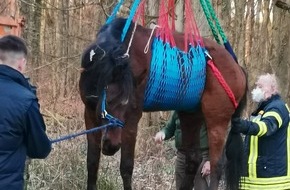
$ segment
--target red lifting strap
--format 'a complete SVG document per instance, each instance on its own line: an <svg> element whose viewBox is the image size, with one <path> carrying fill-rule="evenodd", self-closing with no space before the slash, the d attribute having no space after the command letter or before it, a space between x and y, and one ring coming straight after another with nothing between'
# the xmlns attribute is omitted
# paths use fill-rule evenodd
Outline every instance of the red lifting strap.
<svg viewBox="0 0 290 190"><path fill-rule="evenodd" d="M218 80L221 85L224 89L231 101L232 102L235 109L238 107L238 104L234 95L231 89L220 72L216 67L211 59L210 58L207 62L207 63L213 72L213 73Z"/></svg>
<svg viewBox="0 0 290 190"><path fill-rule="evenodd" d="M139 6L133 19L133 22L137 22L139 18L140 15L141 18L141 22L142 26L145 26L146 22L145 24L145 4L146 0L142 0Z"/></svg>
<svg viewBox="0 0 290 190"><path fill-rule="evenodd" d="M166 42L168 43L173 47L177 46L176 45L175 41L173 37L173 33L172 30L169 25L169 12L166 8L166 0L161 0L160 3L160 7L159 14L158 25L161 27L157 29L156 35L162 39ZM168 4L168 0L167 1L167 6ZM167 7L168 9L168 6Z"/></svg>
<svg viewBox="0 0 290 190"><path fill-rule="evenodd" d="M175 0L169 0L169 6L168 4L169 10L169 11L171 18L171 27L172 31L175 31L176 30L175 23L176 16L175 13Z"/></svg>
<svg viewBox="0 0 290 190"><path fill-rule="evenodd" d="M198 29L194 15L193 10L191 6L191 1L189 0L185 0L185 23L184 36L185 40L184 43L185 47L184 48L187 53L188 49L188 44L189 42L192 46L196 46L199 45L204 46L202 38Z"/></svg>

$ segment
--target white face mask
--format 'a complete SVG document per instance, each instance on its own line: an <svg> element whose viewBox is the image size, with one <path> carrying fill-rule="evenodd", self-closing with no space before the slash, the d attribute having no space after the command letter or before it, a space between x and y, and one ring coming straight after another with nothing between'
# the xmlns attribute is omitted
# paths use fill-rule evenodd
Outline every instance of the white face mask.
<svg viewBox="0 0 290 190"><path fill-rule="evenodd" d="M252 93L252 99L253 101L258 103L264 100L265 97L264 93L261 88L256 87L256 88L252 90L251 95Z"/></svg>

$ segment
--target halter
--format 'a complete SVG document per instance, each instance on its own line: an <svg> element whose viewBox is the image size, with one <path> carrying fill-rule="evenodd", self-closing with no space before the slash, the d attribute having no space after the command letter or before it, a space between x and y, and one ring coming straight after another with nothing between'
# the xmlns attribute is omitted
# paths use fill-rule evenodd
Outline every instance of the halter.
<svg viewBox="0 0 290 190"><path fill-rule="evenodd" d="M109 114L106 110L106 89L109 87L106 87L103 91L103 97L101 107L101 115L102 119L104 119L108 120L108 122L112 125L109 127L119 127L123 128L124 126L124 122L123 122L117 118Z"/></svg>

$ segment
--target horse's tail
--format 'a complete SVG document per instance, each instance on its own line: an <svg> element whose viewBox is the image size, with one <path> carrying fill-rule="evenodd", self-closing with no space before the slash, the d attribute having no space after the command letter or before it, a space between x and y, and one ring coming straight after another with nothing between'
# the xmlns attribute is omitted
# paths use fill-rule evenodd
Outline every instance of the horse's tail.
<svg viewBox="0 0 290 190"><path fill-rule="evenodd" d="M242 174L243 168L243 140L240 134L236 133L234 133L230 131L227 139L225 152L227 161L226 164L225 172L227 190L236 190L240 189L240 179ZM247 101L247 94L246 91L236 110L232 117L233 118L240 117L246 105ZM246 84L246 90L248 87L247 86Z"/></svg>

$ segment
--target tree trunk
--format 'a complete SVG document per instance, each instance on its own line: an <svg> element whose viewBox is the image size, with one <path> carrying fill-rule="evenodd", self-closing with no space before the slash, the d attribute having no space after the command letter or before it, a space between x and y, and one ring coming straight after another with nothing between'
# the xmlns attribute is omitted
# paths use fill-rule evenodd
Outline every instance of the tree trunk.
<svg viewBox="0 0 290 190"><path fill-rule="evenodd" d="M23 38L27 40L26 41L31 52L30 61L29 68L33 68L38 67L41 65L41 61L40 42L41 18L42 16L41 12L42 0L28 0L20 3L20 8L21 16L22 14L25 18L25 27L23 33ZM30 76L35 83L38 78L39 73L37 69L36 71L31 73ZM32 8L31 4L34 5Z"/></svg>
<svg viewBox="0 0 290 190"><path fill-rule="evenodd" d="M245 41L244 50L245 54L244 56L245 58L244 63L244 67L247 68L247 67L250 63L251 54L252 42L253 34L254 10L254 0L248 0L246 6L246 16L245 33Z"/></svg>
<svg viewBox="0 0 290 190"><path fill-rule="evenodd" d="M175 9L176 15L176 31L181 32L185 31L184 30L184 1L180 1L182 0L178 1L177 0L176 7L176 11Z"/></svg>
<svg viewBox="0 0 290 190"><path fill-rule="evenodd" d="M280 82L282 93L281 93L284 98L289 102L290 98L290 82L289 84L290 76L290 61L289 63L290 57L290 30L289 32L290 24L290 14L276 5L277 6L273 8L273 24L272 28L273 32L273 42L271 46L271 51L272 49L270 63L272 66L274 72L280 80Z"/></svg>

